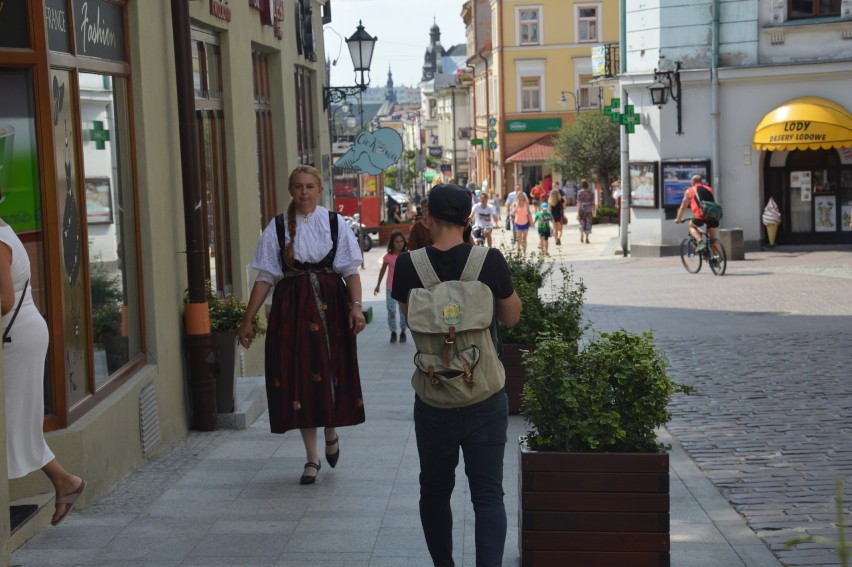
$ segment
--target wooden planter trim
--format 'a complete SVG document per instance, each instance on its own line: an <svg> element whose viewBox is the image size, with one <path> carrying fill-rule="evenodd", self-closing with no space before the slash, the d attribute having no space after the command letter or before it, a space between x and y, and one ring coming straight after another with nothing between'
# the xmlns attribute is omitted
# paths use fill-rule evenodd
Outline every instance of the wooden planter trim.
<svg viewBox="0 0 852 567"><path fill-rule="evenodd" d="M578 453L534 452L522 442L519 447L520 474L519 481L519 542L522 567L544 567L572 565L651 567L670 566L670 536L669 457L667 453Z"/></svg>

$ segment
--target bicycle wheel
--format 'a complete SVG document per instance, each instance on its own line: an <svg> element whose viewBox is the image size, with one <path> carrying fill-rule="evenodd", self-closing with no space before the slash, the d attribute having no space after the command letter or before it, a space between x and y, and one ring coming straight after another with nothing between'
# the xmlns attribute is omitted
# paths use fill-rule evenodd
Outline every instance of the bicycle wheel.
<svg viewBox="0 0 852 567"><path fill-rule="evenodd" d="M710 255L708 262L713 273L718 276L725 275L727 263L726 252L722 243L717 239L711 239L708 252Z"/></svg>
<svg viewBox="0 0 852 567"><path fill-rule="evenodd" d="M696 252L697 243L691 236L683 240L680 246L680 255L681 261L685 269L690 273L698 273L701 268L702 262L702 256L700 252Z"/></svg>

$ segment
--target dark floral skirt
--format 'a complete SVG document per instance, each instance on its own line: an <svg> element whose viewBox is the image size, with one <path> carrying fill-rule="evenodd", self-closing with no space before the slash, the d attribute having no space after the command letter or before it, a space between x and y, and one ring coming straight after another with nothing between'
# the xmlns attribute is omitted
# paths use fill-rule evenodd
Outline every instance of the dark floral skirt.
<svg viewBox="0 0 852 567"><path fill-rule="evenodd" d="M349 300L345 284L339 274L322 271L308 271L282 279L275 287L268 324L265 353L266 383L271 431L279 434L294 429L355 425L364 422L365 418L357 356L356 337L348 325Z"/></svg>

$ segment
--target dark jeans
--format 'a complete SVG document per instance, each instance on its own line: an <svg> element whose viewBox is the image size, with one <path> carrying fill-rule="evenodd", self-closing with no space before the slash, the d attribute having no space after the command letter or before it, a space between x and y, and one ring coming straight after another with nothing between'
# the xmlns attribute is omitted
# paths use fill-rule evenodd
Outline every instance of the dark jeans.
<svg viewBox="0 0 852 567"><path fill-rule="evenodd" d="M454 567L452 536L453 523L450 500L455 484L455 471L459 458L459 446L464 451L465 473L468 479L475 516L476 567L501 567L507 527L502 487L504 450L507 441L508 405L506 393L502 390L486 400L467 407L451 409L434 408L416 397L414 409L414 421L421 469L420 478L420 516L429 552L436 567Z"/></svg>

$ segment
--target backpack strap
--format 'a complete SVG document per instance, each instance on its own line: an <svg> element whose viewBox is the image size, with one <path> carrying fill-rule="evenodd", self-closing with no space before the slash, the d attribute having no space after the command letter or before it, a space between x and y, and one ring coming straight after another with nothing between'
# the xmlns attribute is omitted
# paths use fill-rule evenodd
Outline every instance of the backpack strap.
<svg viewBox="0 0 852 567"><path fill-rule="evenodd" d="M287 271L287 267L284 261L285 239L285 231L286 231L283 212L275 217L276 229L280 252L279 253L279 261L281 265L282 273Z"/></svg>
<svg viewBox="0 0 852 567"><path fill-rule="evenodd" d="M461 281L476 281L478 278L488 252L488 248L477 246L473 246L468 257L463 271L459 279Z"/></svg>
<svg viewBox="0 0 852 567"><path fill-rule="evenodd" d="M21 295L11 319L4 332L2 338L3 344L12 342L12 339L8 336L17 316L22 305L23 300L29 284L29 280L28 278L23 289Z"/></svg>
<svg viewBox="0 0 852 567"><path fill-rule="evenodd" d="M424 287L428 289L440 283L440 281L428 257L425 247L410 252L410 256L415 269Z"/></svg>

